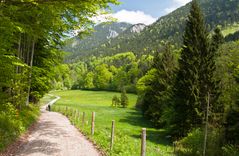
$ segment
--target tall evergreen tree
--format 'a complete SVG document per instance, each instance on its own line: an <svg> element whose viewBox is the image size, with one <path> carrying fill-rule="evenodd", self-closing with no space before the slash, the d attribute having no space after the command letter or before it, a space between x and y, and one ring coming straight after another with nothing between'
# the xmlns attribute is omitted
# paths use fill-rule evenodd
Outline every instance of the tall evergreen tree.
<svg viewBox="0 0 239 156"><path fill-rule="evenodd" d="M163 126L165 122L161 118L165 108L169 106L169 100L171 99L172 87L174 83L176 63L175 55L173 54L171 45L167 43L163 47L160 52L156 52L154 56L152 67L152 68L145 77L144 77L139 81L145 80L144 85L148 87L144 90L143 100L142 98L142 108L145 115L150 118L153 123L157 126Z"/></svg>
<svg viewBox="0 0 239 156"><path fill-rule="evenodd" d="M156 53L153 63L153 67L155 70L155 79L153 79L152 85L151 87L153 91L154 89L155 94L153 95L155 99L156 103L151 103L149 107L147 112L150 113L153 122L158 126L163 126L164 122L161 118L164 111L166 107L169 107L170 103L171 95L172 91L172 87L174 83L176 65L176 61L175 56L173 53L171 45L167 42L163 47L161 53L161 57L159 53Z"/></svg>
<svg viewBox="0 0 239 156"><path fill-rule="evenodd" d="M202 124L204 111L206 107L205 99L205 95L209 92L209 87L207 83L208 74L209 70L205 70L207 67L209 59L208 56L210 49L210 44L208 38L208 33L204 21L202 13L196 0L192 0L190 14L187 21L183 38L183 44L181 56L179 60L179 70L177 74L175 89L175 100L176 100L174 105L175 113L173 120L173 131L176 135L183 136L193 127L196 127Z"/></svg>
<svg viewBox="0 0 239 156"><path fill-rule="evenodd" d="M203 69L206 74L204 76L204 82L201 84L207 84L208 88L206 88L202 86L201 91L201 93L204 93L204 95L202 94L205 98L206 96L204 90L207 89L210 94L210 102L212 115L211 118L215 124L219 124L219 122L222 122L223 115L224 109L224 103L222 102L220 102L219 98L222 93L222 89L220 89L220 80L216 79L215 77L216 71L216 60L219 55L219 54L218 50L224 41L224 38L219 27L218 26L215 30L214 28L214 32L212 36L210 47L210 49L205 59L205 63ZM206 103L206 100L203 102Z"/></svg>

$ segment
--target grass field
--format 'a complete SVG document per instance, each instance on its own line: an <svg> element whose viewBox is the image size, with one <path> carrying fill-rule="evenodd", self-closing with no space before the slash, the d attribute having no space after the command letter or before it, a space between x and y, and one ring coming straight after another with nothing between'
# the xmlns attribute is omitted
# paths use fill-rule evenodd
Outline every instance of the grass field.
<svg viewBox="0 0 239 156"><path fill-rule="evenodd" d="M228 26L224 29L222 29L222 32L224 36L226 36L230 34L232 34L239 30L239 23L235 23L237 24L234 24L230 26Z"/></svg>
<svg viewBox="0 0 239 156"><path fill-rule="evenodd" d="M137 96L132 94L128 94L129 102L129 108L116 108L111 106L111 101L113 96L116 95L120 96L120 93L109 92L101 91L81 91L59 91L53 92L53 94L61 96L61 98L52 109L58 110L61 108L61 112L65 111L65 107L67 106L69 110L76 110L80 111L80 119L82 116L82 112L86 112L86 123L83 128L81 120L77 122L75 118L71 118L72 122L76 122L76 126L94 142L109 155L135 156L140 155L141 144L140 138L141 130L143 127L147 128L147 156L163 156L172 155L172 147L170 141L166 140L165 135L163 130L159 130L152 128L152 124L143 118L140 112L135 110L134 106L136 102ZM109 149L110 144L111 124L112 120L115 120L115 140L114 147L111 153ZM96 112L95 125L95 132L94 136L91 136L90 133L91 112Z"/></svg>

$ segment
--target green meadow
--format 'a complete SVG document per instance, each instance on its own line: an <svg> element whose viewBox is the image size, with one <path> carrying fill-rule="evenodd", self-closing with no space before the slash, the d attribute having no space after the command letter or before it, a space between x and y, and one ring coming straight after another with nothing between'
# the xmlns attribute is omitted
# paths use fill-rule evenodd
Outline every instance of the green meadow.
<svg viewBox="0 0 239 156"><path fill-rule="evenodd" d="M73 91L56 91L52 93L61 97L61 99L53 106L53 110L58 111L66 115L70 118L71 122L78 128L93 142L108 155L114 155L131 156L140 155L141 145L141 128L147 128L147 156L163 156L172 155L173 148L170 140L166 139L165 131L161 129L155 129L149 121L143 118L141 112L135 109L135 105L137 98L137 96L133 94L128 94L129 102L128 108L124 108L114 107L111 106L113 96L116 95L120 98L120 93L113 92L99 91L85 91L77 90ZM114 150L110 151L110 144L111 128L112 120L115 120L115 137L113 149ZM92 112L95 112L95 134L91 137L91 116ZM76 111L80 111L79 119L74 117L76 116L71 113ZM86 113L85 122L84 126L82 123L82 115L84 111ZM65 112L66 106L68 110L67 113Z"/></svg>
<svg viewBox="0 0 239 156"><path fill-rule="evenodd" d="M230 34L232 34L239 30L239 23L234 23L236 24L233 24L229 26L227 26L227 27L222 29L222 32L224 36L226 36Z"/></svg>

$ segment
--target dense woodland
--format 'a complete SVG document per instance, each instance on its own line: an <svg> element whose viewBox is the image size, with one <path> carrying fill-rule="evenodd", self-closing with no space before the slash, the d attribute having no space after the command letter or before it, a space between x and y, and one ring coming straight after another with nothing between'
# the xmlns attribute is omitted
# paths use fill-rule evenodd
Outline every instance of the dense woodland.
<svg viewBox="0 0 239 156"><path fill-rule="evenodd" d="M97 14L103 8L108 8L109 3L117 3L113 0L108 0L80 1L70 0L66 1L62 0L55 1L55 0L44 1L40 0L1 0L0 5L0 74L0 150L8 144L20 134L25 131L28 126L36 119L39 109L28 104L31 103L37 103L44 94L54 88L53 77L57 77L57 73L55 67L62 63L63 57L60 47L65 36L74 32L74 30L85 30L86 32L92 27L92 23L89 19Z"/></svg>
<svg viewBox="0 0 239 156"><path fill-rule="evenodd" d="M239 154L239 121L239 50L238 31L224 37L221 30L226 29L231 25L239 22L238 8L239 4L238 0L196 0L161 18L155 23L147 27L141 33L126 34L108 40L97 35L98 41L96 45L86 45L95 41L91 38L79 43L83 43L81 54L77 50L77 46L73 48L73 53L65 52L70 50L71 46L62 46L74 42L78 43L76 38L65 41L61 40L68 34L72 33L74 29L84 28L88 33L93 26L89 18L95 15L99 9L108 7L108 2L115 3L115 1L88 1L83 3L72 0L67 2L55 1L0 1L0 27L1 31L0 56L0 100L0 149L7 145L14 136L18 136L31 122L26 118L26 114L34 121L37 108L33 107L28 103L37 103L49 90L72 89L103 90L130 92L138 95L136 107L142 114L146 118L158 128L165 129L175 144L179 155L207 155L212 156L222 155L235 156ZM131 28L130 24L123 23L119 24L126 30ZM106 34L107 29L115 27L106 25L100 34ZM75 58L79 53L79 57L73 61L68 59ZM124 31L116 26L120 33ZM90 48L94 50L86 54Z"/></svg>

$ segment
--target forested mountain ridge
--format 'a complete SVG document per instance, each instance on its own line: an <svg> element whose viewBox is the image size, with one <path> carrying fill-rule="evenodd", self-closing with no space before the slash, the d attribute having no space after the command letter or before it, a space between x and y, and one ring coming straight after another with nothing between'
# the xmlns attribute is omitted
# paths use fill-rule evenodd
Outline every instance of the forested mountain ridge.
<svg viewBox="0 0 239 156"><path fill-rule="evenodd" d="M141 32L130 36L120 35L115 38L113 38L92 49L85 49L88 55L97 55L95 56L104 55L111 55L122 52L131 51L138 55L146 54L156 50L161 41L171 41L173 44L180 45L182 40L182 33L184 29L187 18L189 12L190 4L189 2L186 6L181 7L169 14L160 18L153 24L144 28ZM239 1L237 0L199 0L201 7L205 17L205 21L210 31L214 28L219 25L224 29L234 24L239 22L239 11L238 13ZM80 50L74 51L74 55L83 56ZM71 51L70 49L67 50Z"/></svg>
<svg viewBox="0 0 239 156"><path fill-rule="evenodd" d="M127 29L132 26L131 24L122 22L120 23L114 22L112 23L103 23L99 24L94 27L94 31L88 36L83 39L77 36L74 37L65 41L65 45L63 49L66 51L72 52L70 57L68 58L75 58L80 52L83 56L87 52L94 48L95 48L106 42L108 42L111 38L115 38L116 37L120 34Z"/></svg>
<svg viewBox="0 0 239 156"><path fill-rule="evenodd" d="M159 19L153 24L147 27L140 33L138 37L127 41L123 40L114 45L110 45L110 46L104 49L98 49L98 51L106 51L104 52L110 51L115 53L127 51L132 51L137 54L145 54L145 52L155 51L162 40L166 40L170 41L174 44L180 44L182 40L182 33L184 29L187 16L189 12L190 4L188 4ZM205 17L205 21L208 25L208 29L212 30L214 28L218 25L221 25L223 28L235 23L239 23L239 13L238 11L239 1L235 0L200 0L199 2Z"/></svg>

